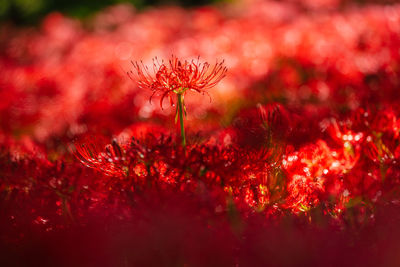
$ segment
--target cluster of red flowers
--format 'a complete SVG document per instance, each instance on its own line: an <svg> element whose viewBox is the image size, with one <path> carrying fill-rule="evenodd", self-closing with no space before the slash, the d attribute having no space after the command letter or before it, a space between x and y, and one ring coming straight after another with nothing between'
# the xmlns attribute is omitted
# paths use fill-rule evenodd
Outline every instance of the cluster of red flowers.
<svg viewBox="0 0 400 267"><path fill-rule="evenodd" d="M38 29L16 28L5 24L0 27L0 220L0 265L101 266L209 266L292 266L296 265L339 266L355 265L398 266L400 207L400 44L400 6L369 5L335 9L333 4L312 12L293 2L256 1L228 6L223 11L212 7L189 10L178 8L151 9L137 14L128 6L116 6L99 14L86 24L55 14L49 15ZM163 98L187 92L185 100L188 126L186 147L181 146L175 130L171 107L161 109ZM153 71L145 66L153 56L167 57L177 55L165 62L155 60ZM189 90L208 93L213 97L211 103L200 94L189 94ZM153 94L159 94L161 105L148 102ZM198 54L207 61L215 64L199 63Z"/></svg>

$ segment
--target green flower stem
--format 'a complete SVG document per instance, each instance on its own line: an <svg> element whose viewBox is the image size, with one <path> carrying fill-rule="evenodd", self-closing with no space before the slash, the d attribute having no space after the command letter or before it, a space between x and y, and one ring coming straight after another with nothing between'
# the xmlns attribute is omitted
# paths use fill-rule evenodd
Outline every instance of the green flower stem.
<svg viewBox="0 0 400 267"><path fill-rule="evenodd" d="M182 143L182 145L185 149L186 143L186 141L184 127L183 115L184 111L183 96L181 93L178 93L177 96L177 106L179 117L181 133Z"/></svg>

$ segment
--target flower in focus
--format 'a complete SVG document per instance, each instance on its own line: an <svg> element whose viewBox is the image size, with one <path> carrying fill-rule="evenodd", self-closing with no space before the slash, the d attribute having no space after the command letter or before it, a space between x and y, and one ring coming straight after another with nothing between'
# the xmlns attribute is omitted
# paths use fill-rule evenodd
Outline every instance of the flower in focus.
<svg viewBox="0 0 400 267"><path fill-rule="evenodd" d="M162 109L163 98L168 97L172 106L173 103L171 93L175 93L177 97L177 106L175 120L176 124L179 118L182 142L182 146L186 147L186 141L183 118L183 114L187 115L184 100L184 95L187 90L193 90L200 93L208 93L207 90L215 86L226 75L227 69L224 65L224 61L216 62L213 66L206 62L202 63L199 62L199 57L195 60L187 61L189 60L182 61L172 55L167 64L163 61L159 62L157 58L153 58L153 69L154 75L151 74L148 67L142 63L132 62L136 72L130 71L127 75L134 80L132 76L137 75L137 83L140 88L147 88L153 91L151 98L157 93L161 93L160 105Z"/></svg>
<svg viewBox="0 0 400 267"><path fill-rule="evenodd" d="M131 62L136 70L128 72L129 77L137 81L139 87L149 89L153 91L153 95L157 93L161 94L160 106L162 103L165 97L169 97L171 104L173 101L171 95L172 92L180 96L188 90L193 90L200 93L208 93L207 90L215 86L226 75L227 69L224 65L224 61L219 62L217 61L213 66L207 62L202 63L199 61L199 57L195 60L187 61L189 60L182 61L173 55L167 62L162 61L160 62L157 57L153 59L153 75L150 71L148 67L143 64L143 62Z"/></svg>

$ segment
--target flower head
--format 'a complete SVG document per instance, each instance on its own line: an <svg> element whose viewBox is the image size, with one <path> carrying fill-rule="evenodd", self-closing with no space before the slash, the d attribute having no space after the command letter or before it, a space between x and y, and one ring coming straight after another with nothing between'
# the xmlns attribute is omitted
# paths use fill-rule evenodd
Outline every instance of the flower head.
<svg viewBox="0 0 400 267"><path fill-rule="evenodd" d="M187 61L189 60L182 61L172 55L168 62L160 61L156 58L153 59L153 73L151 73L148 67L141 62L132 62L135 70L127 72L131 79L135 76L139 87L149 89L153 91L152 96L157 93L161 94L160 104L162 108L162 103L165 97L168 97L172 103L171 93L179 94L183 94L188 90L193 90L200 93L204 93L208 94L207 90L215 86L226 75L227 69L224 65L224 61L217 62L213 65L206 62L203 63L199 62L199 57L195 60Z"/></svg>

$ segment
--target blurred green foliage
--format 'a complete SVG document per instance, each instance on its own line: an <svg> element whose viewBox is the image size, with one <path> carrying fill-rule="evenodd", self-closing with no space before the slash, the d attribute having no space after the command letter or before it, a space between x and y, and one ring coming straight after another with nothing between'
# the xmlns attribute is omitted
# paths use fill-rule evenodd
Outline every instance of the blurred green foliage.
<svg viewBox="0 0 400 267"><path fill-rule="evenodd" d="M4 21L5 20L11 21L17 24L24 24L37 23L43 16L52 11L59 11L71 16L81 18L85 18L105 7L108 6L120 3L132 3L136 8L141 9L149 6L158 5L171 5L192 6L208 4L222 1L220 0L0 0L0 19Z"/></svg>

